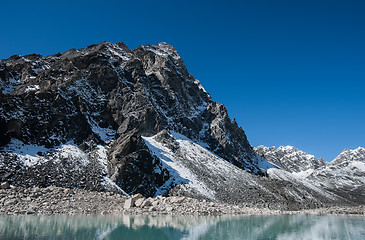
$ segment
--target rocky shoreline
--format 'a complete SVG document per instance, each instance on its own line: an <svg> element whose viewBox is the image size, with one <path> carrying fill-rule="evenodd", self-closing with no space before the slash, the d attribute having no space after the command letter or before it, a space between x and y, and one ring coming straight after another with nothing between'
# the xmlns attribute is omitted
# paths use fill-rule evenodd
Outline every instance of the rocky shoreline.
<svg viewBox="0 0 365 240"><path fill-rule="evenodd" d="M40 188L36 187L32 188L12 187L8 189L0 189L0 214L13 215L32 214L39 215L62 214L74 215L79 214L130 214L153 215L161 214L180 215L223 215L227 214L236 215L247 215L292 214L340 214L365 215L365 205L351 206L333 206L314 209L305 209L297 211L275 210L267 208L249 207L225 204L213 202L186 197L180 197L176 196L168 197L159 196L155 198L145 198L140 194L133 195L132 197L125 196L111 192L96 192L77 189L73 189L50 186L46 188Z"/></svg>

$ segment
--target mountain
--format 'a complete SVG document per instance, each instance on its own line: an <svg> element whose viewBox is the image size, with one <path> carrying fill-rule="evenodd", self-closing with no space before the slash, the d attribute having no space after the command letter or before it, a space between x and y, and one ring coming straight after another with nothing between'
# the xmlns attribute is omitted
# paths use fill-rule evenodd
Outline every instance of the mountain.
<svg viewBox="0 0 365 240"><path fill-rule="evenodd" d="M287 171L280 174L275 174L275 171L269 170L269 174L271 171L271 177L276 177L282 179L286 179L290 175L295 180L304 180L321 189L325 189L330 192L342 197L347 201L352 202L364 203L365 195L365 148L360 147L354 150L350 150L346 149L333 160L330 162L326 162L321 158L317 159L313 156L291 146L281 146L276 149L275 147L270 147L260 146L255 148L254 148L258 155L263 157L277 166Z"/></svg>
<svg viewBox="0 0 365 240"><path fill-rule="evenodd" d="M365 148L360 147L353 150L346 149L332 161L328 163L325 167L315 170L307 177L312 181L317 184L317 186L330 190L338 195L350 200L354 202L364 203L365 195Z"/></svg>
<svg viewBox="0 0 365 240"><path fill-rule="evenodd" d="M290 172L298 172L305 171L309 169L316 169L326 165L326 161L322 158L318 159L311 155L291 146L281 146L277 148L273 147L267 147L262 145L254 148L257 154L266 159L277 166Z"/></svg>
<svg viewBox="0 0 365 240"><path fill-rule="evenodd" d="M101 189L105 182L110 180L129 193L141 192L147 195L154 195L159 187L166 184L169 174L149 151L142 136L152 136L163 130L175 131L201 144L211 151L238 167L254 174L260 174L261 170L258 165L258 158L249 143L243 130L230 118L224 105L214 102L198 81L187 70L180 56L173 47L165 43L143 46L131 51L122 43L110 43L105 42L83 49L72 49L63 53L45 57L35 54L24 56L16 55L0 62L1 92L1 114L0 118L2 154L3 162L16 165L16 174L6 169L7 164L2 165L3 180L29 185L38 184L45 186L58 183L68 185L70 171L80 171L81 179L77 179L70 185ZM87 178L91 173L92 177L105 176L98 181L91 181ZM38 169L47 170L47 175L40 173ZM79 163L86 165L82 168L74 167ZM89 167L86 159L92 159L92 163ZM53 166L62 164L61 168Z"/></svg>
<svg viewBox="0 0 365 240"><path fill-rule="evenodd" d="M311 167L320 168L323 161L301 154L299 150L281 148L274 156L282 156L278 161L254 150L241 127L230 118L224 105L213 101L198 80L188 73L183 61L175 48L165 43L141 46L131 51L124 43L103 42L83 49L74 49L48 56L34 54L23 56L15 55L0 61L0 181L6 181L13 185L26 187L55 185L61 187L79 188L97 191L112 191L128 194L141 193L145 196L170 195L183 195L215 201L283 209L313 208L324 205L348 203L342 194L314 183L309 179L301 178L288 171L302 171Z"/></svg>

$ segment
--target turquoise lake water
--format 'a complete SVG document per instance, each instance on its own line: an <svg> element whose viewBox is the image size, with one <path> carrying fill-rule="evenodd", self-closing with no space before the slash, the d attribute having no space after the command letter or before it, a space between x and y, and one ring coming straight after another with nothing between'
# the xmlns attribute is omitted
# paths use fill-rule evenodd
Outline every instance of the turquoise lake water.
<svg viewBox="0 0 365 240"><path fill-rule="evenodd" d="M0 239L67 239L153 239L159 240L168 239L187 239L191 240L220 239L224 240L237 239L311 239L338 239L365 240L365 217L361 216L307 215L283 215L261 216L170 216L163 215L159 216L99 215L92 216L88 215L78 216L31 216L0 216Z"/></svg>

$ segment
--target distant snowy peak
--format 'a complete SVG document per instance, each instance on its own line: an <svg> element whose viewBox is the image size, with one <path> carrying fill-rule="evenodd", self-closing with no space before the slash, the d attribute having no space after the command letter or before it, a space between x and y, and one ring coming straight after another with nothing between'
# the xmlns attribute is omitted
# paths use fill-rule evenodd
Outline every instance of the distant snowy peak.
<svg viewBox="0 0 365 240"><path fill-rule="evenodd" d="M359 148L353 150L347 149L343 150L343 152L336 157L331 163L331 165L340 164L346 162L356 161L365 163L365 148L361 147L357 147Z"/></svg>
<svg viewBox="0 0 365 240"><path fill-rule="evenodd" d="M359 148L352 150L345 149L345 150L325 167L316 170L311 173L307 178L318 185L318 186L334 190L336 193L353 202L363 202L365 198L365 193L364 189L365 183L365 148L359 147Z"/></svg>
<svg viewBox="0 0 365 240"><path fill-rule="evenodd" d="M305 171L309 169L317 169L326 165L325 159L321 158L315 158L314 156L304 152L292 146L281 146L277 148L273 146L274 147L267 147L262 145L254 148L254 149L258 155L266 159L281 168L286 170L290 172L300 172Z"/></svg>

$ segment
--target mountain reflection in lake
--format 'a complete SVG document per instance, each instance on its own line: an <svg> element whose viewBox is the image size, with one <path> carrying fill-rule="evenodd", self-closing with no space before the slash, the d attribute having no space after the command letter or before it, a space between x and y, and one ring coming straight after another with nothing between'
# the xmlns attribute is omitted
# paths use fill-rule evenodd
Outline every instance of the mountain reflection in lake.
<svg viewBox="0 0 365 240"><path fill-rule="evenodd" d="M201 240L206 239L315 239L365 239L365 216L301 215L280 215L258 216L176 216L164 215L156 216L102 215L92 216L88 215L78 216L67 216L0 216L0 239L108 239L185 239L192 240L197 239Z"/></svg>

